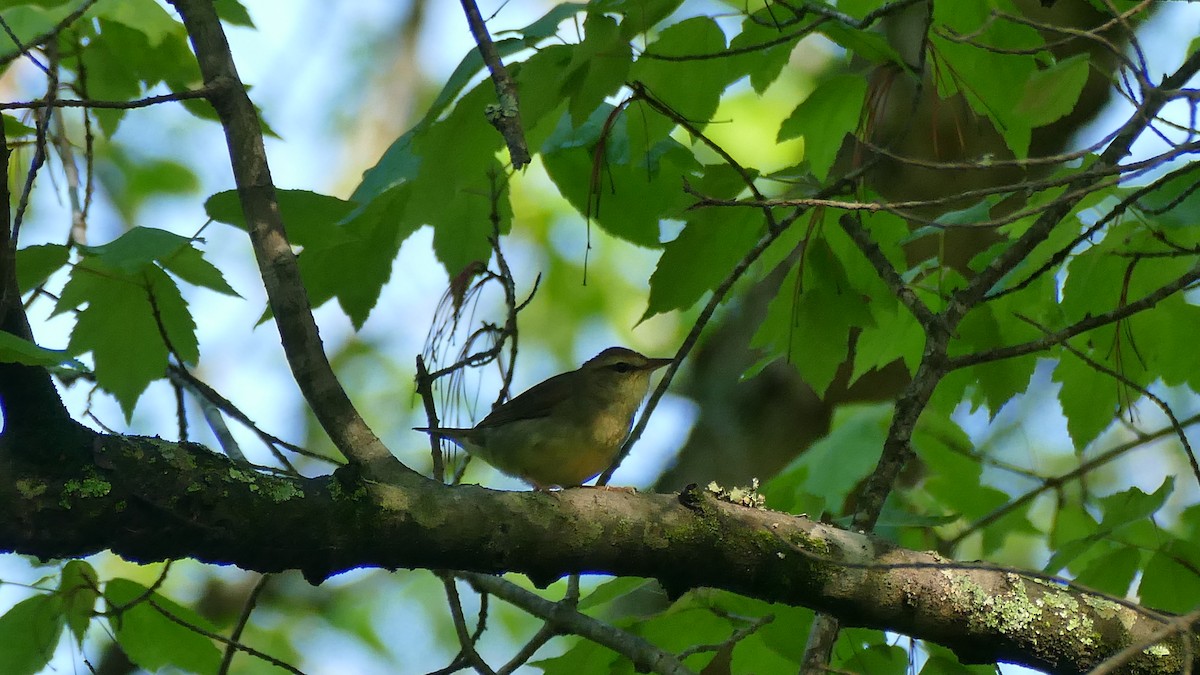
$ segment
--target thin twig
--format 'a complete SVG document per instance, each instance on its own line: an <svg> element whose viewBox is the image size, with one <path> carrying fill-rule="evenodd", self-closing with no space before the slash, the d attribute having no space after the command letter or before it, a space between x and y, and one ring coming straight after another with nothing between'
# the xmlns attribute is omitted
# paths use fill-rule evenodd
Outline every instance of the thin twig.
<svg viewBox="0 0 1200 675"><path fill-rule="evenodd" d="M927 332L938 318L905 282L878 245L871 237L859 218L847 213L839 217L839 224L875 269L876 273L893 294L913 315Z"/></svg>
<svg viewBox="0 0 1200 675"><path fill-rule="evenodd" d="M474 648L475 642L467 628L460 597L457 589L455 576L448 572L440 571L434 573L441 579L443 584L456 633L460 644L460 656L478 672L488 675L495 675L495 671L486 663Z"/></svg>
<svg viewBox="0 0 1200 675"><path fill-rule="evenodd" d="M97 100L89 99L62 99L9 102L0 103L0 110L22 110L26 109L35 110L66 108L102 109L119 109L124 110L148 107L163 103L206 98L213 93L214 88L206 86L198 89L153 96L127 101Z"/></svg>
<svg viewBox="0 0 1200 675"><path fill-rule="evenodd" d="M563 632L577 635L608 648L629 659L640 672L652 672L664 675L685 675L691 672L681 661L672 654L660 649L641 637L584 614L573 608L549 600L496 576L471 572L457 572L458 576L472 584L476 589L484 590L509 603L547 621Z"/></svg>
<svg viewBox="0 0 1200 675"><path fill-rule="evenodd" d="M440 428L440 424L437 414L432 389L432 383L433 379L426 368L423 357L419 354L416 358L416 391L423 402L428 427L432 429ZM434 479L440 482L444 482L445 475L444 460L440 437L435 434L429 434Z"/></svg>
<svg viewBox="0 0 1200 675"><path fill-rule="evenodd" d="M1130 644L1126 647L1112 656L1090 671L1088 675L1107 675L1118 672L1124 672L1127 663L1160 642L1177 634L1182 634L1189 652L1194 639L1191 633L1194 625L1200 617L1200 610L1195 610L1182 616L1174 617L1144 640ZM1185 667L1190 671L1192 664L1192 658L1188 658L1185 663Z"/></svg>
<svg viewBox="0 0 1200 675"><path fill-rule="evenodd" d="M226 675L229 671L236 650L234 645L238 643L261 594L265 589L271 577L264 573L259 578L254 587L248 595L238 619L230 635L230 641L227 645L217 675Z"/></svg>

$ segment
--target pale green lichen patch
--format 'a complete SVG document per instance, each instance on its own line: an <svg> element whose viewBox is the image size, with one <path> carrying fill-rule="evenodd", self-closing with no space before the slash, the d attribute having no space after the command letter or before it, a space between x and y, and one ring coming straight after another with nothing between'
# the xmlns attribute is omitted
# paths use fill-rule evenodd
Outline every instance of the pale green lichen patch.
<svg viewBox="0 0 1200 675"><path fill-rule="evenodd" d="M749 486L725 488L714 481L709 483L705 489L718 499L750 508L765 509L765 497L758 492L759 482L757 478L753 478Z"/></svg>
<svg viewBox="0 0 1200 675"><path fill-rule="evenodd" d="M1158 658L1164 658L1170 656L1171 654L1170 648L1164 644L1160 643L1151 646L1144 649L1143 652L1150 656Z"/></svg>
<svg viewBox="0 0 1200 675"><path fill-rule="evenodd" d="M291 482L280 480L269 480L267 487L267 493L268 497L277 503L283 502L291 499L304 497L304 493L301 489Z"/></svg>
<svg viewBox="0 0 1200 675"><path fill-rule="evenodd" d="M1079 601L1073 596L1065 592L1057 591L1051 591L1046 593L1038 600L1038 604L1044 607L1058 619L1055 625L1062 626L1061 633L1070 636L1081 644L1089 647L1097 645L1100 639L1095 633L1095 627L1090 616L1081 610Z"/></svg>
<svg viewBox="0 0 1200 675"><path fill-rule="evenodd" d="M998 595L993 595L969 577L950 575L954 596L960 599L965 599L974 610L974 620L992 630L1004 633L1027 631L1034 622L1042 618L1042 609L1028 597L1023 584L1018 581L1012 585L1010 592Z"/></svg>
<svg viewBox="0 0 1200 675"><path fill-rule="evenodd" d="M232 480L246 484L251 492L262 494L277 503L304 496L304 492L300 488L290 481L234 467L230 467L227 474Z"/></svg>
<svg viewBox="0 0 1200 675"><path fill-rule="evenodd" d="M181 469L190 471L197 469L196 459L191 453L181 449L177 443L172 442L157 438L146 439L150 444L154 446L161 457L171 464Z"/></svg>
<svg viewBox="0 0 1200 675"><path fill-rule="evenodd" d="M335 501L356 501L365 498L367 495L366 487L361 483L356 483L353 490L347 490L342 480L334 480L329 482L329 490L330 498Z"/></svg>
<svg viewBox="0 0 1200 675"><path fill-rule="evenodd" d="M72 498L93 498L106 496L113 488L109 482L95 475L88 475L81 479L70 479L64 484L59 503L64 508L70 508Z"/></svg>
<svg viewBox="0 0 1200 675"><path fill-rule="evenodd" d="M19 494L24 499L34 499L45 493L49 487L44 482L27 479L18 479L15 484Z"/></svg>
<svg viewBox="0 0 1200 675"><path fill-rule="evenodd" d="M1104 620L1118 619L1123 627L1127 630L1131 629L1138 619L1136 613L1117 603L1102 597L1089 595L1084 597L1084 602L1095 612L1098 617Z"/></svg>

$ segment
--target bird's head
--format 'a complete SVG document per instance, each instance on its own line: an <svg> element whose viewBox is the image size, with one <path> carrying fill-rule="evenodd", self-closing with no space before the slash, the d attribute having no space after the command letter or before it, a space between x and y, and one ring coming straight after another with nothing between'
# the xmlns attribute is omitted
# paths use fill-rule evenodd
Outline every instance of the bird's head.
<svg viewBox="0 0 1200 675"><path fill-rule="evenodd" d="M629 398L639 402L648 389L650 374L655 370L671 363L673 359L661 358L649 358L635 351L622 347L611 347L604 350L581 366L580 370L588 382L597 389L621 398Z"/></svg>

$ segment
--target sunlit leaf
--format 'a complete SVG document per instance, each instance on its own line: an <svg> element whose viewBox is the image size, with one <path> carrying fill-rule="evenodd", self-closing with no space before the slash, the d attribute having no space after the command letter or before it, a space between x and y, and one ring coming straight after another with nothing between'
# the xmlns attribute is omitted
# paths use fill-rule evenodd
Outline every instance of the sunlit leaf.
<svg viewBox="0 0 1200 675"><path fill-rule="evenodd" d="M197 631L215 633L216 629L205 619L194 612L133 581L117 578L106 582L104 589L104 597L109 609L115 613L109 620L118 643L127 656L137 665L151 671L170 666L187 672L208 673L215 672L220 662L221 654L211 639Z"/></svg>

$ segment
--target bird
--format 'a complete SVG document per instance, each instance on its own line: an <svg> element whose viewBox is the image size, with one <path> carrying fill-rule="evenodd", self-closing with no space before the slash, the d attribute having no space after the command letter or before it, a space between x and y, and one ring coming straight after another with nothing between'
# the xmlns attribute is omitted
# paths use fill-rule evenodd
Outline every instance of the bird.
<svg viewBox="0 0 1200 675"><path fill-rule="evenodd" d="M673 359L648 357L625 347L609 347L584 363L580 368L556 375L532 387L498 407L472 428L414 428L419 431L448 439L502 472L526 481L539 491L580 486L610 466L631 431L633 416L647 393L652 372L671 363Z"/></svg>

